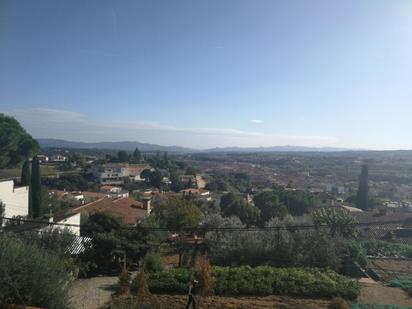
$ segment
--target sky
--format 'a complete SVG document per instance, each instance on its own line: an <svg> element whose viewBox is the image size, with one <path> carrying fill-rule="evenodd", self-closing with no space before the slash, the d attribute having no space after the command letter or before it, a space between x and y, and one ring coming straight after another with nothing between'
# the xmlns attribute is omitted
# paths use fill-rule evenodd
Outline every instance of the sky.
<svg viewBox="0 0 412 309"><path fill-rule="evenodd" d="M379 149L412 149L412 0L153 0L131 1L77 0L65 1L0 0L0 112L14 116L35 138L57 138L76 141L136 141L167 145L176 145L201 149L228 146L251 147L285 145Z"/></svg>

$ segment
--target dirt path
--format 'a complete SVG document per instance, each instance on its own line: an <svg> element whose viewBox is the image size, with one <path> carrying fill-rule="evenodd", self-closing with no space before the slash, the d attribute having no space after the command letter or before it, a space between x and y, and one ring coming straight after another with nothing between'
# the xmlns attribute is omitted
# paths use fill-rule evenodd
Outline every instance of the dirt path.
<svg viewBox="0 0 412 309"><path fill-rule="evenodd" d="M386 287L380 283L375 282L371 281L372 282L361 282L361 292L358 298L358 303L365 304L388 304L401 306L406 307L412 307L412 299L406 292L399 288Z"/></svg>
<svg viewBox="0 0 412 309"><path fill-rule="evenodd" d="M272 296L264 297L222 297L212 296L214 297L202 298L200 300L199 308L204 309L267 309L271 308L284 309L325 309L328 307L329 301L322 300L300 299L285 297ZM165 309L180 308L184 308L188 297L184 295L155 295L158 301L163 305Z"/></svg>
<svg viewBox="0 0 412 309"><path fill-rule="evenodd" d="M79 279L74 282L71 288L70 293L72 303L72 307L76 309L95 309L101 306L110 300L112 295L115 291L116 286L118 281L118 277L117 276L113 277L98 277L86 279Z"/></svg>

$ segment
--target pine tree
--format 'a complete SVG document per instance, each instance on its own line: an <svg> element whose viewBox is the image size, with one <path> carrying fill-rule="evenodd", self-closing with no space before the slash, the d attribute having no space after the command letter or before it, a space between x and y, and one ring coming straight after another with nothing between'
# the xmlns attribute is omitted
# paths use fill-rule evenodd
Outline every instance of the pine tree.
<svg viewBox="0 0 412 309"><path fill-rule="evenodd" d="M31 178L30 169L30 165L29 160L26 160L23 165L22 167L21 178L21 185L24 186L30 186L30 176Z"/></svg>
<svg viewBox="0 0 412 309"><path fill-rule="evenodd" d="M36 218L42 215L43 214L42 207L41 181L40 166L39 161L37 155L35 158L34 156L32 163L31 186L30 190L31 198L30 216L34 218Z"/></svg>
<svg viewBox="0 0 412 309"><path fill-rule="evenodd" d="M363 165L362 167L362 171L359 180L359 184L356 203L358 208L365 210L369 209L368 208L368 195L369 191L368 180L369 176L368 175L368 165Z"/></svg>

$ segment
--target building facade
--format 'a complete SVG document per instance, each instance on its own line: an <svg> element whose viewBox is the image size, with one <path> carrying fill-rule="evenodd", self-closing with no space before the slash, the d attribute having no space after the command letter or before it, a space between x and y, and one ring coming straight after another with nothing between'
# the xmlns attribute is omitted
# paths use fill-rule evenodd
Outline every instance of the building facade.
<svg viewBox="0 0 412 309"><path fill-rule="evenodd" d="M7 180L1 181L0 179L0 201L3 205L4 209L4 217L8 218L19 217L24 217L28 216L29 212L29 187L15 187L13 180Z"/></svg>

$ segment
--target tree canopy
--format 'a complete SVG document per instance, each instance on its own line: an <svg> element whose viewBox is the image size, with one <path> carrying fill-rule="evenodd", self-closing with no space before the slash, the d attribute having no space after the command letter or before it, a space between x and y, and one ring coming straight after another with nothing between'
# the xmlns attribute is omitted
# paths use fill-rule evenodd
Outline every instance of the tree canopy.
<svg viewBox="0 0 412 309"><path fill-rule="evenodd" d="M284 204L281 203L278 196L272 191L263 191L255 196L254 199L255 206L261 210L260 219L260 223L262 224L267 221L274 217L284 217L287 213L287 209Z"/></svg>
<svg viewBox="0 0 412 309"><path fill-rule="evenodd" d="M31 135L27 133L17 120L13 118L0 113L0 168L10 168L15 167L27 159L36 154L39 150L39 146L36 140L33 139Z"/></svg>
<svg viewBox="0 0 412 309"><path fill-rule="evenodd" d="M155 208L155 214L159 221L162 227L165 226L172 231L178 231L183 228L193 228L197 227L202 217L202 213L199 208L189 201L179 198L173 198L163 203Z"/></svg>
<svg viewBox="0 0 412 309"><path fill-rule="evenodd" d="M259 218L260 214L260 210L256 207L247 203L245 199L244 199L239 195L232 193L227 193L221 197L220 207L223 215L228 217L232 216L236 216L240 218L242 222L247 225L251 225L256 224Z"/></svg>

